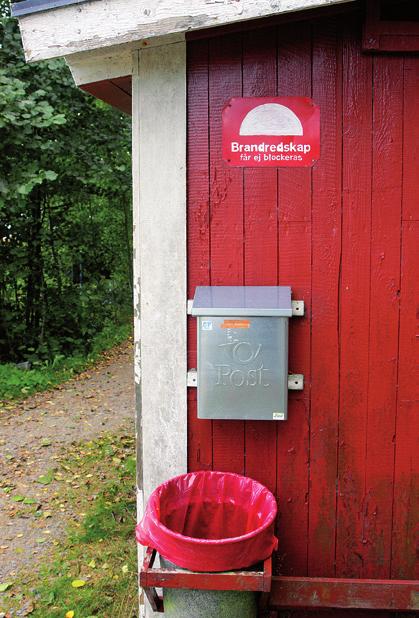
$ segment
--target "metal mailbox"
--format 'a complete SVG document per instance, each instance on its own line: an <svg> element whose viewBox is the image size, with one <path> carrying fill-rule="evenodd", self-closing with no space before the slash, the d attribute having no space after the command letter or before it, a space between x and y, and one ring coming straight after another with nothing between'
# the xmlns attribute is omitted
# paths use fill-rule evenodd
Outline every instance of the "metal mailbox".
<svg viewBox="0 0 419 618"><path fill-rule="evenodd" d="M191 314L198 317L198 417L214 419L287 420L288 380L288 320L292 315L291 288L286 286L204 286L196 288Z"/></svg>

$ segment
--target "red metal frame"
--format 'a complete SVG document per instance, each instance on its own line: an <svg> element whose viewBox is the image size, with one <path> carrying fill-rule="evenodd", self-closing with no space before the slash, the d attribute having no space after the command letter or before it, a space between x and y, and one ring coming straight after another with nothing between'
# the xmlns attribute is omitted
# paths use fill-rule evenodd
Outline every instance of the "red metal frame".
<svg viewBox="0 0 419 618"><path fill-rule="evenodd" d="M156 588L172 588L214 590L236 590L261 592L260 610L287 608L322 609L328 608L341 609L360 609L389 610L393 612L419 611L419 580L354 579L272 576L272 558L265 560L262 571L244 571L228 573L203 573L153 568L157 550L147 547L142 568L139 575L139 582L155 612L164 612L163 598L157 594Z"/></svg>
<svg viewBox="0 0 419 618"><path fill-rule="evenodd" d="M271 587L272 575L272 560L270 556L263 564L263 571L237 571L229 573L206 573L153 568L157 551L148 546L145 555L143 565L139 575L139 582L154 612L164 612L163 598L157 594L156 588L172 588L214 590L233 590L262 592L261 603L266 606Z"/></svg>

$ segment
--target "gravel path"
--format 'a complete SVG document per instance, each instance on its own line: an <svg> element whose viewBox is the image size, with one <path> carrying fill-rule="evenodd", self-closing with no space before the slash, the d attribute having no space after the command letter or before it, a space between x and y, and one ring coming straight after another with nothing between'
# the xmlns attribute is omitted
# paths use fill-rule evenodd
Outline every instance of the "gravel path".
<svg viewBox="0 0 419 618"><path fill-rule="evenodd" d="M126 343L111 352L96 366L53 391L36 395L18 404L12 409L0 409L0 583L18 577L21 569L30 565L34 569L45 552L60 535L68 522L69 514L64 503L50 513L49 506L53 502L57 486L56 480L43 485L39 480L43 474L48 482L48 473L56 467L60 452L71 449L71 445L96 438L105 432L134 434L134 400L132 344ZM37 510L39 517L34 516Z"/></svg>

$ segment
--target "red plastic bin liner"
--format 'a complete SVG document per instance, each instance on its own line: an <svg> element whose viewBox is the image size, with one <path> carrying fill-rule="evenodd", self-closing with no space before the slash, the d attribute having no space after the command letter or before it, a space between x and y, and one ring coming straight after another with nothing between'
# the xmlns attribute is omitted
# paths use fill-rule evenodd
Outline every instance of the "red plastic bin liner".
<svg viewBox="0 0 419 618"><path fill-rule="evenodd" d="M274 534L274 525L277 509L275 498L267 488L252 479L235 474L210 471L199 471L172 478L155 489L149 499L143 519L136 527L136 537L139 543L156 549L160 554L180 567L195 571L217 572L245 568L269 557L277 547L277 539Z"/></svg>

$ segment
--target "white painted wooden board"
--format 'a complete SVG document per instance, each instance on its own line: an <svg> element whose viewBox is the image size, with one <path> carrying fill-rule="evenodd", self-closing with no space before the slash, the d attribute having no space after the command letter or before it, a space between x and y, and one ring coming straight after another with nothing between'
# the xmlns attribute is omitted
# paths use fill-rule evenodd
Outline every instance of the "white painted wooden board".
<svg viewBox="0 0 419 618"><path fill-rule="evenodd" d="M167 479L187 471L187 416L186 263L186 43L180 42L162 47L149 48L134 52L132 86L133 108L133 173L135 316L135 372L137 399L137 444L138 472L137 476L138 518L143 514L144 504L155 487ZM154 613L148 603L139 608L140 616L151 617ZM143 551L139 550L139 562L143 560Z"/></svg>
<svg viewBox="0 0 419 618"><path fill-rule="evenodd" d="M74 81L77 86L94 82L132 75L133 71L132 62L132 49L129 47L121 51L103 54L99 55L96 51L74 54L65 58L70 69Z"/></svg>
<svg viewBox="0 0 419 618"><path fill-rule="evenodd" d="M140 263L138 250L140 245L139 206L140 193L139 174L139 91L139 52L132 54L131 64L132 68L132 162L133 208L133 237L134 259L133 269L134 281L134 295L133 299L134 309L134 368L136 412L136 448L137 466L136 475L137 523L141 520L144 512L143 471L142 465L143 457L141 403L141 349L140 345L141 337L140 304ZM137 550L138 566L142 565L144 558L144 548L138 543ZM144 618L145 607L140 601L142 595L138 594L139 617Z"/></svg>
<svg viewBox="0 0 419 618"><path fill-rule="evenodd" d="M140 244L140 211L139 206L140 202L139 130L140 117L139 112L139 62L138 53L133 53L131 61L133 71L132 80L132 180L133 202L133 284L134 334L134 368L136 415L136 444L137 466L137 509L138 519L142 518L143 508L142 439L141 406L141 346L140 291L141 291L139 250Z"/></svg>
<svg viewBox="0 0 419 618"><path fill-rule="evenodd" d="M291 12L349 2L354 0L150 0L96 0L88 2L22 16L19 20L26 57L28 61L33 61L72 54L157 37L163 37L169 34L182 33Z"/></svg>
<svg viewBox="0 0 419 618"><path fill-rule="evenodd" d="M139 410L140 420L139 435L142 453L142 479L145 501L158 484L187 470L186 297L186 44L181 42L138 51L138 76L134 76L133 103L135 131L133 153L135 206L135 246L136 276L140 281L139 299L141 326L141 335L139 344L140 380Z"/></svg>
<svg viewBox="0 0 419 618"><path fill-rule="evenodd" d="M85 84L98 81L112 79L133 74L133 51L141 47L150 47L169 44L185 40L184 34L174 34L163 37L156 37L142 41L140 46L139 41L97 49L90 51L75 53L65 57L67 63L71 71L75 84L79 86Z"/></svg>

